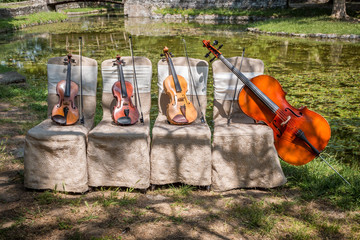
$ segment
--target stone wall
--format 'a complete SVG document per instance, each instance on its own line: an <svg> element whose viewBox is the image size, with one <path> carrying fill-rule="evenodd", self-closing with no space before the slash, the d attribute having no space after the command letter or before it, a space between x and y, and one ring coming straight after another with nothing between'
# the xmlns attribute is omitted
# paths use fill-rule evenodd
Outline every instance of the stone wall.
<svg viewBox="0 0 360 240"><path fill-rule="evenodd" d="M286 7L286 0L126 0L124 7L124 14L130 17L150 17L154 14L153 11L157 9L166 8L194 8L198 9L209 8L236 8L240 9L261 8L267 8Z"/></svg>
<svg viewBox="0 0 360 240"><path fill-rule="evenodd" d="M12 6L11 5L19 6L15 8L0 8L0 19L9 18L11 18L17 16L21 16L35 13L40 12L49 11L48 6L47 8L46 0L30 0L32 1L17 2L11 3L6 5Z"/></svg>

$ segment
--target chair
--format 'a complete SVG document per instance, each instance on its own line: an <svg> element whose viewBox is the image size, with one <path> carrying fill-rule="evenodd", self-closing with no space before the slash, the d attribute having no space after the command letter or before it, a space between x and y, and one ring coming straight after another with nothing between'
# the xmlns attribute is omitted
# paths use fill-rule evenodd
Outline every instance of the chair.
<svg viewBox="0 0 360 240"><path fill-rule="evenodd" d="M237 100L238 93L244 84L239 80L230 126L227 123L227 119L234 92L237 78L219 59L212 64L214 81L214 110L213 114L214 126L212 156L212 189L216 191L224 191L237 188L251 188L255 187L270 188L282 185L286 182L274 144L272 129L264 124L256 124L255 121L244 114L239 107ZM244 58L243 63L241 68L241 72L250 79L255 76L263 74L264 69L264 65L261 60L249 58ZM240 67L241 57L235 57L227 59L239 69Z"/></svg>
<svg viewBox="0 0 360 240"><path fill-rule="evenodd" d="M88 140L88 163L89 185L93 187L106 186L131 187L141 189L149 188L150 182L150 121L151 93L152 65L149 59L142 57L135 57L135 63L137 80L138 84L142 110L144 115L144 124L139 122L133 125L125 126L115 125L112 121L110 109L112 110L115 103L116 102L112 93L112 86L118 79L117 67L112 65L115 59L105 60L102 64L103 90L102 101L103 113L103 117L100 123L89 133ZM133 65L131 57L123 57L121 58L125 63L123 69L125 80L133 83ZM131 100L135 105L135 99ZM138 110L140 111L139 105Z"/></svg>
<svg viewBox="0 0 360 240"><path fill-rule="evenodd" d="M50 58L47 65L48 79L48 118L28 131L25 140L24 169L25 187L35 189L55 189L60 191L73 192L84 192L88 190L87 162L86 161L86 141L88 132L93 125L95 113L96 105L97 71L97 62L93 59L82 57L83 92L84 114L85 125L78 123L68 126L61 126L53 122L50 118L53 106L58 103L58 98L56 94L56 85L61 80L66 79L67 66L64 62L65 57ZM79 55L72 55L76 62L71 69L72 76L71 80L79 84L80 72ZM78 94L77 100L81 99Z"/></svg>
<svg viewBox="0 0 360 240"><path fill-rule="evenodd" d="M190 125L172 125L168 123L166 116L166 107L169 102L169 97L163 92L163 82L169 74L167 62L162 60L158 61L158 81L159 95L158 99L159 113L154 125L152 132L151 163L151 179L150 181L152 185L160 185L180 182L191 185L202 186L209 186L211 183L211 134L209 126L199 120L200 115L200 111L199 107L192 84L189 80L189 72L187 62L185 57L172 58L177 75L181 75L187 80L188 88L187 95L189 99L197 109L198 113L198 119ZM207 100L206 94L208 71L208 63L203 60L189 58L191 69L194 79L199 99L201 103L202 111L205 115Z"/></svg>

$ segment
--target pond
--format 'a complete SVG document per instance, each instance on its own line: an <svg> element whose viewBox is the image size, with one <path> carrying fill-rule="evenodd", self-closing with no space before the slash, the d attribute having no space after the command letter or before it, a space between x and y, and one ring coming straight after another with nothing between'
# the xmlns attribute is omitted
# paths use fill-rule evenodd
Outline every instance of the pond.
<svg viewBox="0 0 360 240"><path fill-rule="evenodd" d="M185 55L182 39L186 40L189 57L204 59L204 55L208 52L202 45L202 39L217 40L224 45L221 50L225 57L240 56L245 47L245 56L263 60L265 67L265 73L278 79L288 94L287 99L292 106L299 107L305 105L324 116L330 123L332 130L332 138L326 150L341 157L344 162L347 157L354 160L359 159L360 125L360 99L359 94L360 80L360 42L354 42L335 40L305 39L252 34L245 31L245 25L236 24L189 22L126 18L121 15L111 14L99 16L74 17L66 22L44 25L30 28L10 34L3 34L0 38L1 55L0 60L0 65L14 66L30 80L30 84L36 82L41 91L46 91L46 63L49 58L57 56L65 56L70 50L74 54L78 53L78 38L83 36L84 46L83 55L97 60L99 65L98 104L96 122L101 121L101 82L100 65L102 61L115 57L118 53L122 56L130 56L128 36L133 35L134 55L139 56L144 56L150 59L153 65L152 106L152 121L154 121L157 113L156 99L157 95L157 75L156 64L161 59L160 55L164 46L168 46L175 57ZM208 81L208 97L207 120L212 126L212 101L213 91L211 66ZM42 102L47 102L45 97Z"/></svg>

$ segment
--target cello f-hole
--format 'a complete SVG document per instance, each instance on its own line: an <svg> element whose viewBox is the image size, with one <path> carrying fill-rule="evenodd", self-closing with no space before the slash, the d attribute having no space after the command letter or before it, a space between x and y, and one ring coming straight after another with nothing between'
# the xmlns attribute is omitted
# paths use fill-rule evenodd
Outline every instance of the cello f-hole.
<svg viewBox="0 0 360 240"><path fill-rule="evenodd" d="M294 114L292 115L296 115L294 116L299 117L303 116L302 112L299 112L300 115L297 115L294 111L289 108L285 108L285 111L289 110L290 111Z"/></svg>

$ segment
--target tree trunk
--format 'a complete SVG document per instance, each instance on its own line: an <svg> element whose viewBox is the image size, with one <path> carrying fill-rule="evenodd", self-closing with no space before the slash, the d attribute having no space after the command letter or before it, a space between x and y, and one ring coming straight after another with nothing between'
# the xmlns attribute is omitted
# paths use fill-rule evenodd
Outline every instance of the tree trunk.
<svg viewBox="0 0 360 240"><path fill-rule="evenodd" d="M332 13L331 17L337 19L344 19L349 17L346 13L346 0L333 0L333 6Z"/></svg>

